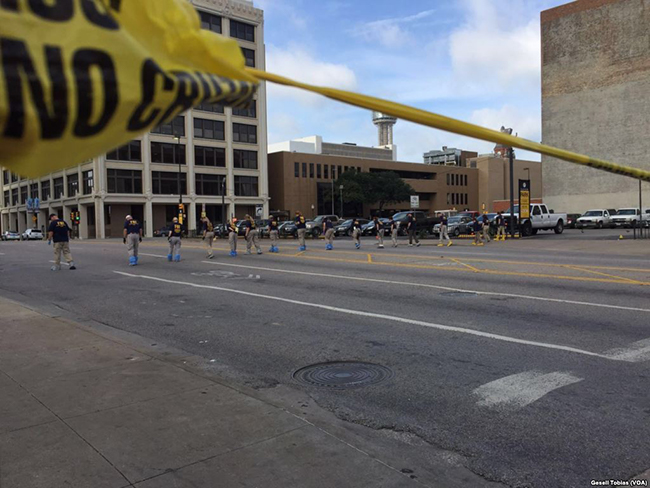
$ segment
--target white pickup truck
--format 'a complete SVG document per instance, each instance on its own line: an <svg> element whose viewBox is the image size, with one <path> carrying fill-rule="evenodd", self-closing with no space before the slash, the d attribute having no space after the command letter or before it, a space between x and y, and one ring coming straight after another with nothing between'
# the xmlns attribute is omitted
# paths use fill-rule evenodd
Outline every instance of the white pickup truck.
<svg viewBox="0 0 650 488"><path fill-rule="evenodd" d="M562 234L565 225L567 221L567 213L554 213L553 210L549 210L545 204L530 204L530 218L526 219L522 219L519 223L520 232L523 237L534 235L540 230L552 230L557 234ZM519 222L519 205L515 205L514 210L515 216ZM503 215L508 223L510 216L510 208Z"/></svg>

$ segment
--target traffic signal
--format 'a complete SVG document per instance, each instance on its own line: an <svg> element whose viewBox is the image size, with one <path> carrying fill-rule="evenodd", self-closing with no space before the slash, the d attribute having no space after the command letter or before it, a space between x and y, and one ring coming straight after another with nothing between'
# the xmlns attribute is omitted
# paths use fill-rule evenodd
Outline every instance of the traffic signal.
<svg viewBox="0 0 650 488"><path fill-rule="evenodd" d="M75 221L78 223L80 223L80 213L78 210L75 215Z"/></svg>
<svg viewBox="0 0 650 488"><path fill-rule="evenodd" d="M70 218L71 222L74 222L75 220L75 212L71 212L70 214Z"/></svg>
<svg viewBox="0 0 650 488"><path fill-rule="evenodd" d="M178 205L179 212L178 213L179 224L183 224L184 220L184 204L183 205L182 203Z"/></svg>

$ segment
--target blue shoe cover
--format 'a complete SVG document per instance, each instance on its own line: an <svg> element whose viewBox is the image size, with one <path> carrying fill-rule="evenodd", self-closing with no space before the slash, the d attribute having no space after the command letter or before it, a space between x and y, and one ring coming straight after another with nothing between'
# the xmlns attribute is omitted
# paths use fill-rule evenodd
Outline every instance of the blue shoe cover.
<svg viewBox="0 0 650 488"><path fill-rule="evenodd" d="M129 266L135 266L136 264L136 258L132 256L133 257L129 257Z"/></svg>
<svg viewBox="0 0 650 488"><path fill-rule="evenodd" d="M168 254L167 256L167 260L170 262L171 262L173 257L172 254Z"/></svg>
<svg viewBox="0 0 650 488"><path fill-rule="evenodd" d="M136 266L138 263L138 256L134 256L135 264Z"/></svg>
<svg viewBox="0 0 650 488"><path fill-rule="evenodd" d="M181 258L181 256L179 255L175 255L174 257L174 261L176 262L180 262Z"/></svg>
<svg viewBox="0 0 650 488"><path fill-rule="evenodd" d="M231 251L230 254L230 256L235 257L237 256L237 252L235 251Z"/></svg>

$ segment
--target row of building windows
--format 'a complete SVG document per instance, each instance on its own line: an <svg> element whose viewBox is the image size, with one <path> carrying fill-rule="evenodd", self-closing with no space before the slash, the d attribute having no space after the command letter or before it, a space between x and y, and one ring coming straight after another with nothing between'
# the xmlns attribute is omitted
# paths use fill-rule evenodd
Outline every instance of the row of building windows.
<svg viewBox="0 0 650 488"><path fill-rule="evenodd" d="M468 186L468 175L448 173L447 176L447 186Z"/></svg>
<svg viewBox="0 0 650 488"><path fill-rule="evenodd" d="M468 203L468 194L466 193L448 193L447 196L447 205L467 205Z"/></svg>
<svg viewBox="0 0 650 488"><path fill-rule="evenodd" d="M186 164L186 146L182 144L151 142L151 162L162 164ZM226 167L225 148L202 146L194 146L195 164L199 166ZM126 145L107 153L107 160L137 162L142 162L141 141L131 141ZM239 169L258 169L258 152L249 150L233 149L233 167Z"/></svg>
<svg viewBox="0 0 650 488"><path fill-rule="evenodd" d="M236 38L251 42L255 42L255 26L253 25L230 19L230 36ZM199 11L200 19L202 28L220 34L222 33L222 17L217 15L201 11Z"/></svg>
<svg viewBox="0 0 650 488"><path fill-rule="evenodd" d="M331 179L336 179L338 173L339 177L344 172L351 170L361 172L361 167L328 165L324 164L322 165L318 163L304 163L294 162L294 175L297 179L302 175L303 178Z"/></svg>
<svg viewBox="0 0 650 488"><path fill-rule="evenodd" d="M107 187L108 193L142 194L142 172L137 170L127 170L107 169ZM187 175L183 173L179 174L175 172L152 172L152 193L158 195L175 195L179 193L179 183L181 194L187 194ZM195 174L195 190L197 195L221 196L225 175ZM235 196L258 196L259 192L258 185L258 178L249 176L234 176Z"/></svg>
<svg viewBox="0 0 650 488"><path fill-rule="evenodd" d="M107 169L107 189L110 194L122 193L127 194L142 194L142 172L138 170L129 170ZM178 195L179 174L175 172L152 172L152 193L159 195ZM196 195L220 196L225 175L195 174ZM29 186L4 191L4 206L9 207L13 205L26 204L28 197L33 198L39 198L38 183L34 183ZM235 196L259 196L258 178L249 176L234 176ZM93 170L83 172L83 195L91 194L94 185ZM79 188L78 174L72 174L67 177L68 198L77 195ZM53 179L54 195L55 200L64 197L64 177ZM42 202L47 202L50 198L50 181L42 181L40 196ZM180 180L182 194L187 194L186 174L182 172Z"/></svg>
<svg viewBox="0 0 650 488"><path fill-rule="evenodd" d="M225 141L225 123L222 121L194 117L193 122L193 134L195 138L200 138ZM172 135L176 137L181 137L185 136L185 121L184 116L177 116L171 121L155 128L151 132L155 134ZM233 141L257 144L257 126L238 123L233 123ZM251 110L255 113L256 109L254 105L251 109L236 109L240 114Z"/></svg>
<svg viewBox="0 0 650 488"><path fill-rule="evenodd" d="M4 206L8 207L12 205L27 204L28 194L31 199L38 198L43 202L47 202L52 197L50 182L48 179L40 183L40 192L39 192L39 182L12 189L10 194L9 190L4 191ZM82 194L87 195L92 193L94 182L93 170L90 170L82 172ZM79 177L78 173L67 175L67 193L68 197L73 197L79 193ZM64 177L60 177L53 180L54 199L58 199L64 197Z"/></svg>

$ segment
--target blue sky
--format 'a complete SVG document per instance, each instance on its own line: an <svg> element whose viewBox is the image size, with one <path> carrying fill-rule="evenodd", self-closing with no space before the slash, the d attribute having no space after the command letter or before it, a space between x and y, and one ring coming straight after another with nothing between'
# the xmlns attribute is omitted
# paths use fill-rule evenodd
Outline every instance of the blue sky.
<svg viewBox="0 0 650 488"><path fill-rule="evenodd" d="M255 5L265 10L265 39L267 50L267 70L307 82L352 90L393 100L495 129L510 125L521 136L537 141L541 140L539 15L542 10L564 4L567 0L413 0L400 2L392 0L255 0ZM355 142L361 145L377 145L377 135L368 112L296 90L270 85L268 91L269 143L318 134L329 142ZM446 145L485 153L491 151L492 144L398 121L394 137L400 161L422 162L422 152ZM518 157L540 160L535 154L519 152Z"/></svg>

